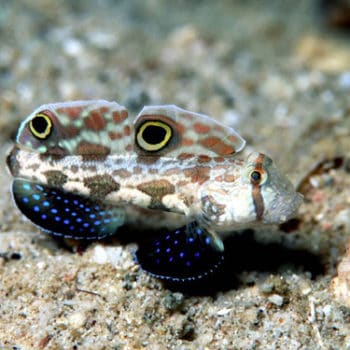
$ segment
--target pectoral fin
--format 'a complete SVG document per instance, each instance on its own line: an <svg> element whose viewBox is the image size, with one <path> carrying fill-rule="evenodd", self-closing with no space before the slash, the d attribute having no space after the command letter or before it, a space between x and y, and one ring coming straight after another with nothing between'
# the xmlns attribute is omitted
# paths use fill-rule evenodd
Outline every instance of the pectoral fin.
<svg viewBox="0 0 350 350"><path fill-rule="evenodd" d="M43 185L20 179L15 179L12 188L13 196L16 203L21 212L31 221L45 231L53 235L65 238L90 240L99 239L115 234L117 230L124 222L125 213L123 208L112 206L108 204L98 202L89 198L73 193Z"/></svg>

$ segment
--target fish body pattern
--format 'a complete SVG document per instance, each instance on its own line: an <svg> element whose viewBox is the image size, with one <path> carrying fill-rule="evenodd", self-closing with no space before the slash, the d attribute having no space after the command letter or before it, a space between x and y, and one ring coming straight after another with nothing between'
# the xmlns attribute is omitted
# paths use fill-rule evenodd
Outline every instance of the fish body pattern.
<svg viewBox="0 0 350 350"><path fill-rule="evenodd" d="M236 154L243 149L245 142L232 128L223 125L208 116L184 110L174 105L147 106L134 118L130 117L126 109L115 102L97 100L47 104L38 108L23 121L18 131L16 142L7 159L7 163L13 178L12 192L15 202L23 214L42 229L54 235L74 239L99 239L115 234L120 226L126 225L163 230L164 234L139 248L137 259L146 270L161 278L186 279L204 275L222 259L223 246L222 237L235 230L260 224L274 224L286 221L295 213L302 200L289 181L274 165L271 159L262 153L252 153L245 159L239 159ZM195 265L190 273L180 272L190 266ZM212 262L204 263L205 257L212 256ZM162 272L161 265L168 265ZM172 270L177 271L173 277Z"/></svg>

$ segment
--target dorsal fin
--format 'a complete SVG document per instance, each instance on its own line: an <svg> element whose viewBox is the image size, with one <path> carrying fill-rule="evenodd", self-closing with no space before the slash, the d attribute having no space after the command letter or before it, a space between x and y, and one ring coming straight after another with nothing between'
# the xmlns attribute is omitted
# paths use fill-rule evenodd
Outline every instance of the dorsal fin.
<svg viewBox="0 0 350 350"><path fill-rule="evenodd" d="M213 157L218 156L231 156L243 149L245 142L232 128L223 125L208 116L184 110L174 105L152 106L145 106L132 123L133 118L129 118L126 108L115 102L110 102L103 100L92 100L90 101L75 101L42 105L26 118L21 125L17 137L17 143L36 152L51 156L61 157L67 155L82 155L87 159L96 160L101 159L110 154L124 154L135 151L138 155L147 156L188 157L201 155Z"/></svg>
<svg viewBox="0 0 350 350"><path fill-rule="evenodd" d="M205 115L192 112L182 109L174 105L165 105L161 106L145 106L134 121L135 143L134 147L136 152L144 156L151 155L157 156L164 155L171 157L175 157L183 155L189 155L225 156L231 156L243 149L245 142L243 138L233 129L223 125L211 118Z"/></svg>
<svg viewBox="0 0 350 350"><path fill-rule="evenodd" d="M122 106L115 102L110 102L103 100L92 100L90 101L78 101L47 104L41 106L26 118L21 125L17 137L17 143L43 154L59 156L70 155L78 155L99 157L114 153L120 153L127 149L131 150L131 128L127 110Z"/></svg>

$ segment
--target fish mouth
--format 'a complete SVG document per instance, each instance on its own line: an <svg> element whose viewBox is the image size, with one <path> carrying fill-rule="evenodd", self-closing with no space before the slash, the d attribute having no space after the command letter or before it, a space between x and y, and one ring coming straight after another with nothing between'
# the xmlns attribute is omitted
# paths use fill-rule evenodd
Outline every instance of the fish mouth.
<svg viewBox="0 0 350 350"><path fill-rule="evenodd" d="M300 206L304 201L304 196L300 193L296 192L294 196L289 202L284 204L285 209L284 213L281 214L279 223L280 224L287 221L292 218L296 216L298 209Z"/></svg>
<svg viewBox="0 0 350 350"><path fill-rule="evenodd" d="M288 200L283 199L281 198L274 203L273 206L265 211L262 222L265 224L281 224L296 216L298 209L304 200L303 195L297 192Z"/></svg>

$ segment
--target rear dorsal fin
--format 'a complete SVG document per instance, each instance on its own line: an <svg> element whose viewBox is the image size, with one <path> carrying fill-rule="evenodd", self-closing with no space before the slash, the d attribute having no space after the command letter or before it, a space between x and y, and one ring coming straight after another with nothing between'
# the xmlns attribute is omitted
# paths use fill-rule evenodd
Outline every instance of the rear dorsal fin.
<svg viewBox="0 0 350 350"><path fill-rule="evenodd" d="M181 155L204 155L212 157L217 156L231 156L243 149L245 142L243 138L233 129L223 125L208 116L184 110L174 105L165 105L161 106L145 106L136 118L134 123L135 143L134 147L137 153L145 156L150 155L156 156L165 155L168 157L177 157Z"/></svg>

